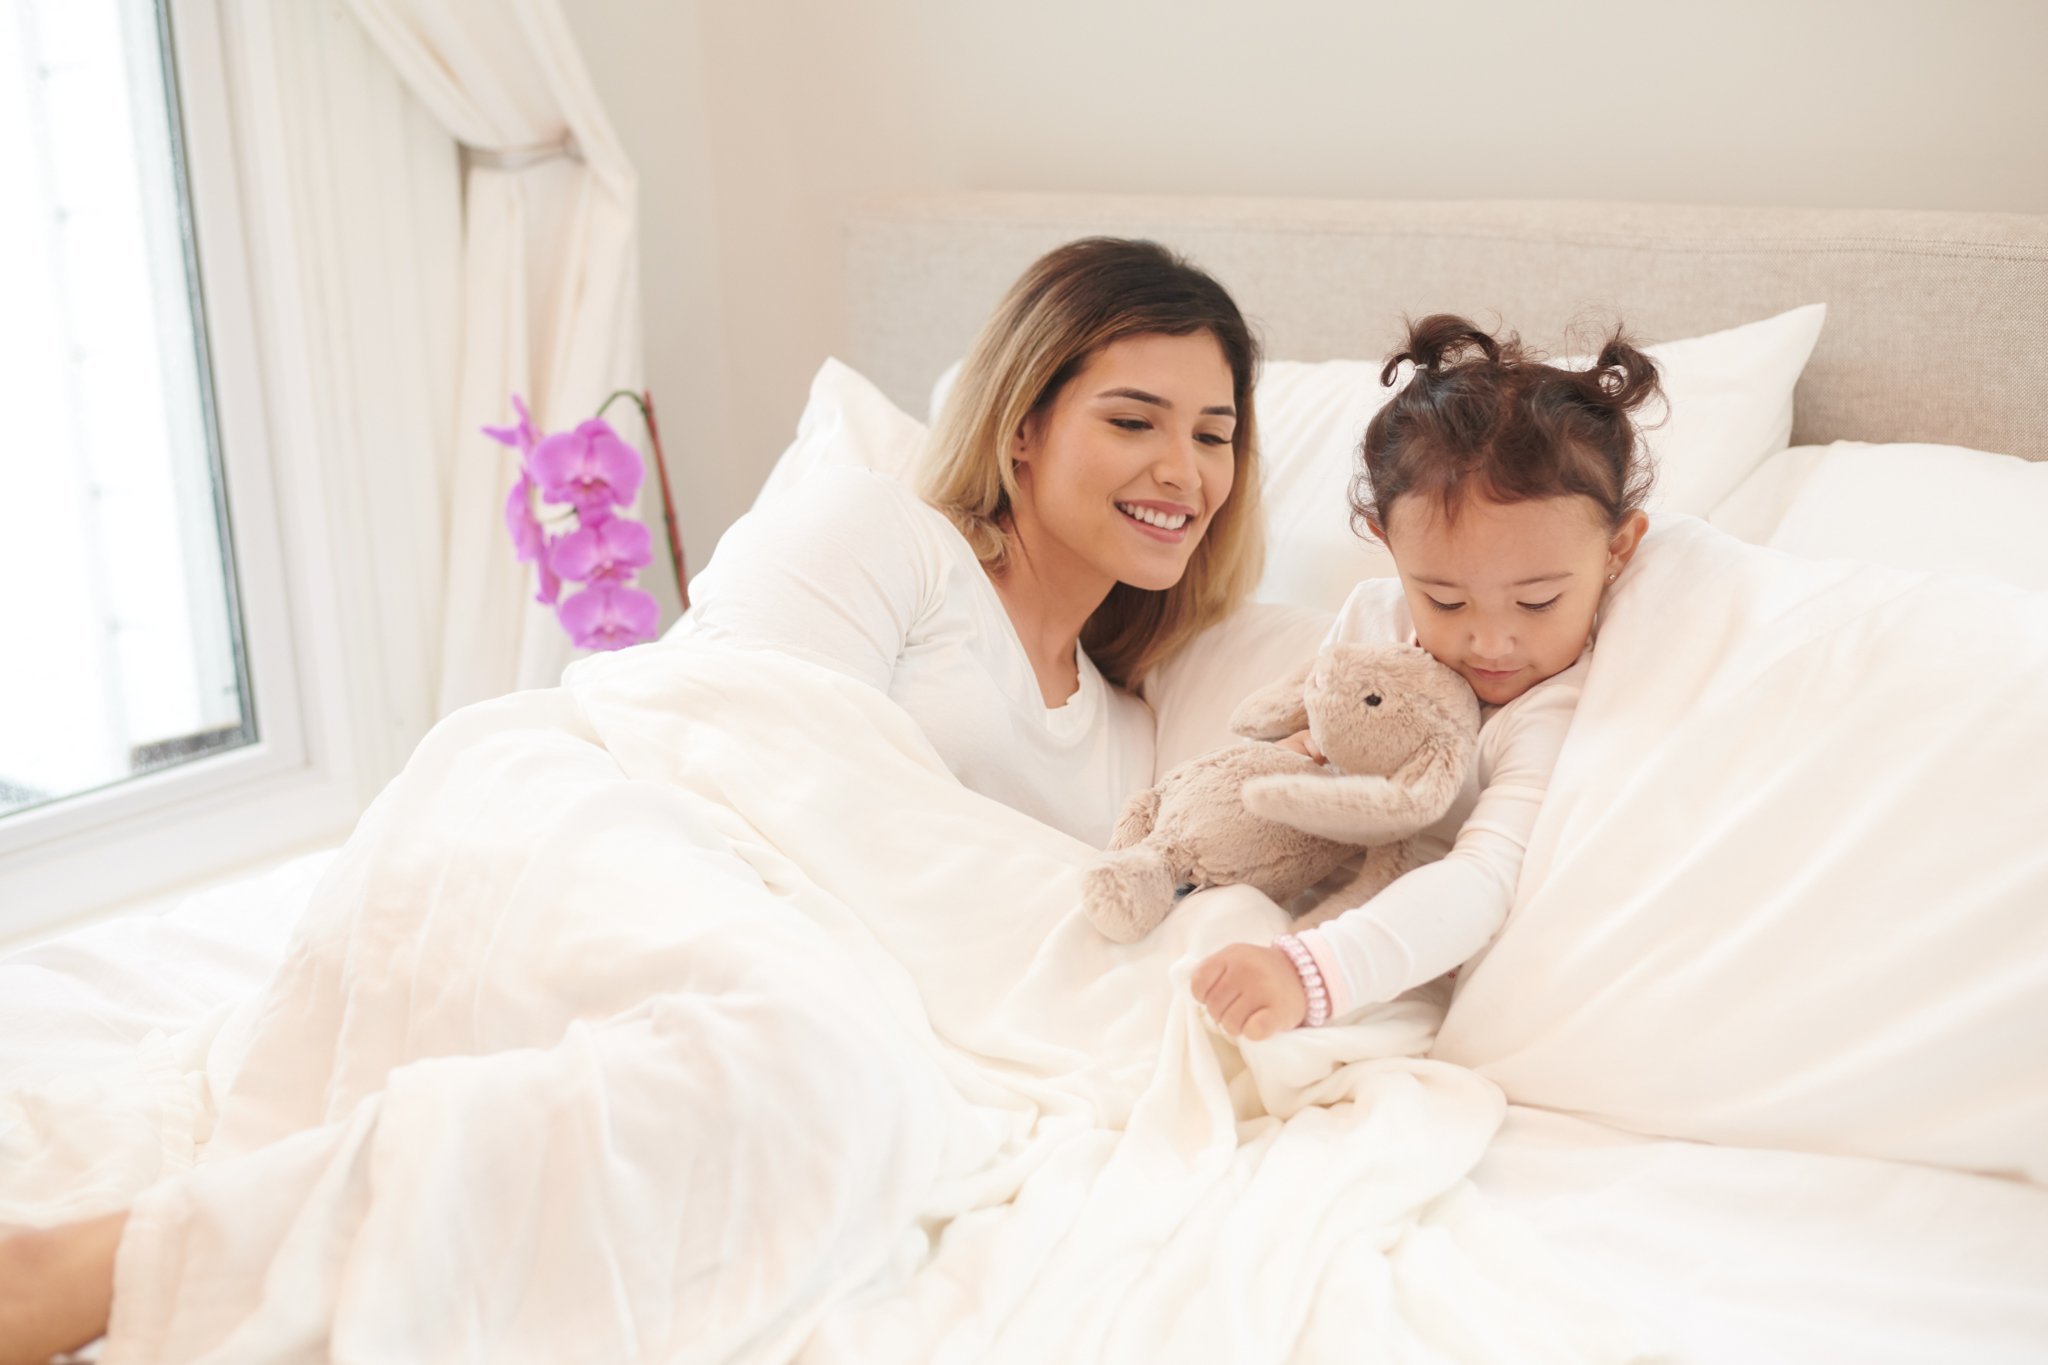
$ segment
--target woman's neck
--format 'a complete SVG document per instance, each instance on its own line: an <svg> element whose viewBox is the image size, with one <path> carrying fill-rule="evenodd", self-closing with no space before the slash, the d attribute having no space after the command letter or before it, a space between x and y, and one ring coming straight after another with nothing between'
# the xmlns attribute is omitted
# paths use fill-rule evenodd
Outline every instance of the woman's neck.
<svg viewBox="0 0 2048 1365"><path fill-rule="evenodd" d="M989 571L992 582L1032 666L1045 706L1061 707L1079 686L1077 647L1082 629L1115 584L1082 565L1059 565L1049 556L1031 556L1012 532L1002 571Z"/></svg>

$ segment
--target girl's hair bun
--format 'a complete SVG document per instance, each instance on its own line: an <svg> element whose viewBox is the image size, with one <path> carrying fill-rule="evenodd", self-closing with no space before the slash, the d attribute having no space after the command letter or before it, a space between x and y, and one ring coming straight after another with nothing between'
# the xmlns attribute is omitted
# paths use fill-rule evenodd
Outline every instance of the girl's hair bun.
<svg viewBox="0 0 2048 1365"><path fill-rule="evenodd" d="M1497 365L1503 360L1503 349L1500 342L1462 317L1449 314L1433 314L1409 323L1407 340L1384 364L1380 377L1382 386L1392 386L1401 363L1410 363L1418 375L1435 371L1468 358L1475 350L1485 362ZM1514 347L1514 338L1510 336L1507 344Z"/></svg>
<svg viewBox="0 0 2048 1365"><path fill-rule="evenodd" d="M1604 344L1593 366L1583 371L1566 371L1576 377L1574 387L1587 407L1612 417L1634 413L1660 391L1658 372L1650 357L1616 331Z"/></svg>

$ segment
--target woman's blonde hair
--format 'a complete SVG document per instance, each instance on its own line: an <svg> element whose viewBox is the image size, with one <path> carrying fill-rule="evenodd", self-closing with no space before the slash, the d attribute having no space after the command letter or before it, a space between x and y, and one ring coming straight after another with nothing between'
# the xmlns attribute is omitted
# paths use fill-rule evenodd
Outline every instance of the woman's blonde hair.
<svg viewBox="0 0 2048 1365"><path fill-rule="evenodd" d="M1050 406L1062 390L1103 348L1127 336L1207 332L1216 339L1232 372L1235 411L1233 486L1173 588L1150 591L1119 582L1084 626L1080 643L1105 677L1126 687L1245 599L1263 568L1264 540L1254 394L1260 348L1230 295L1212 278L1155 242L1099 237L1070 242L1037 260L1012 287L969 351L926 446L917 479L919 494L953 520L982 562L1000 571L1010 550L1005 531L1017 489L1013 441L1027 420Z"/></svg>

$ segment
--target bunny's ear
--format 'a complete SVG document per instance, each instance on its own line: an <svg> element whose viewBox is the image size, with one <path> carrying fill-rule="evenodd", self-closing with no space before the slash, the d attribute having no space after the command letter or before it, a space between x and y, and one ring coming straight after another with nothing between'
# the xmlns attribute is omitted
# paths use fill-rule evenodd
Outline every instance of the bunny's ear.
<svg viewBox="0 0 2048 1365"><path fill-rule="evenodd" d="M1240 702L1230 718L1230 728L1234 734L1257 740L1279 740L1307 728L1304 688L1317 660L1311 656L1283 678L1256 691Z"/></svg>

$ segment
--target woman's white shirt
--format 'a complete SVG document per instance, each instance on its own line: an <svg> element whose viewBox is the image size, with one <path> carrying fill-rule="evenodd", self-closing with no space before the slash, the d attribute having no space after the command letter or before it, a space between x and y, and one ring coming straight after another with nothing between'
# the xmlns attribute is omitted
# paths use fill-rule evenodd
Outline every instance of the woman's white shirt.
<svg viewBox="0 0 2048 1365"><path fill-rule="evenodd" d="M1110 684L1077 648L1078 690L1059 707L1046 707L1030 660L991 581L968 544L947 518L891 478L862 469L824 469L733 525L692 587L693 609L678 634L791 654L843 672L885 692L910 715L962 784L1098 847L1105 844L1124 801L1153 780L1154 716L1142 701Z"/></svg>
<svg viewBox="0 0 2048 1365"><path fill-rule="evenodd" d="M1581 694L1589 656L1583 653L1577 662L1501 707L1483 707L1477 761L1448 813L1421 836L1425 856L1439 858L1400 877L1371 900L1300 935L1327 973L1333 968L1332 1013L1392 998L1472 959L1486 947L1505 922L1539 810ZM1397 643L1413 641L1414 624L1398 579L1362 581L1350 594L1324 643Z"/></svg>

